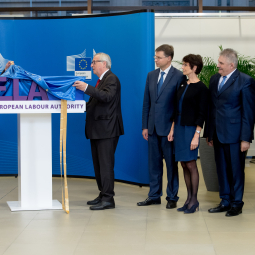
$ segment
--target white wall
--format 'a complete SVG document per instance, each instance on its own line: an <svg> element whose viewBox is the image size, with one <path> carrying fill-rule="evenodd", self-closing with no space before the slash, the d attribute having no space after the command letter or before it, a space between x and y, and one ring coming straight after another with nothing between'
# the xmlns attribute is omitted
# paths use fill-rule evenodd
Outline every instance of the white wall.
<svg viewBox="0 0 255 255"><path fill-rule="evenodd" d="M221 45L225 48L232 48L242 54L254 57L255 59L255 17L216 17L218 18L210 17L205 18L203 17L181 18L183 17L173 18L163 18L155 17L155 47L166 43L174 46L175 52L174 60L178 60L181 61L184 56L190 53L199 54L204 57L207 56L212 57L216 62L219 54L219 50L218 46ZM255 156L255 142L253 142L248 153L249 156Z"/></svg>
<svg viewBox="0 0 255 255"><path fill-rule="evenodd" d="M164 43L170 44L174 46L175 52L174 60L181 60L182 57L190 53L199 54L203 56L209 56L217 60L219 52L218 46L221 45L225 48L232 48L239 52L239 53L255 57L255 17L242 17L240 18L236 17L208 18L201 17L185 18L161 18L155 17L155 45L156 47Z"/></svg>

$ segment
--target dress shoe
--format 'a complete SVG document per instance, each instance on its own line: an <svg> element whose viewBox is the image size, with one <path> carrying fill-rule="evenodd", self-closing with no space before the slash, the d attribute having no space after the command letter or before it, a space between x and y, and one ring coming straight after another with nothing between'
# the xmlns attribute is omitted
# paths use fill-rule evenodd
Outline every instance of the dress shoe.
<svg viewBox="0 0 255 255"><path fill-rule="evenodd" d="M90 207L91 210L101 210L110 209L114 209L115 207L115 203L113 202L101 201L101 202L95 205L91 206Z"/></svg>
<svg viewBox="0 0 255 255"><path fill-rule="evenodd" d="M191 207L190 209L187 208L184 212L184 214L189 214L193 213L197 211L199 211L199 202L198 202L192 206Z"/></svg>
<svg viewBox="0 0 255 255"><path fill-rule="evenodd" d="M229 217L236 216L242 213L242 207L233 207L229 210L228 210L225 216Z"/></svg>
<svg viewBox="0 0 255 255"><path fill-rule="evenodd" d="M177 207L177 202L175 201L169 200L167 203L166 208L168 209L172 209Z"/></svg>
<svg viewBox="0 0 255 255"><path fill-rule="evenodd" d="M161 204L161 200L159 197L157 200L153 200L148 197L145 201L139 202L138 201L137 206L146 206L154 204Z"/></svg>
<svg viewBox="0 0 255 255"><path fill-rule="evenodd" d="M209 209L208 212L211 213L216 213L228 211L231 207L229 206L225 206L221 204L220 203L217 207Z"/></svg>
<svg viewBox="0 0 255 255"><path fill-rule="evenodd" d="M93 200L87 202L88 205L95 205L101 202L101 198L99 196Z"/></svg>
<svg viewBox="0 0 255 255"><path fill-rule="evenodd" d="M180 208L176 209L178 210L176 211L183 212L188 208L188 204L184 204L184 206Z"/></svg>

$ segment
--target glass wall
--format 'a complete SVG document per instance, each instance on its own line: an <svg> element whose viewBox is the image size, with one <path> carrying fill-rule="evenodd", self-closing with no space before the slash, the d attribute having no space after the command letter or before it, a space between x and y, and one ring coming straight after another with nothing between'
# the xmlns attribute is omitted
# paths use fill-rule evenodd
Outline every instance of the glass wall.
<svg viewBox="0 0 255 255"><path fill-rule="evenodd" d="M128 0L93 0L93 13L104 13L124 11L128 11L136 9L146 8L150 7L155 10L156 13L176 13L198 12L198 0ZM62 11L54 10L49 11L47 10L39 10L35 12L29 12L29 11L21 13L22 12L0 12L0 15L16 15L44 17L47 16L67 16L81 14L88 14L82 7L87 7L87 1L81 0L17 0L13 1L7 0L0 0L0 8L27 7L77 7L77 10L66 10ZM255 7L255 0L203 0L203 6L230 6ZM203 12L220 12L217 10L206 10Z"/></svg>

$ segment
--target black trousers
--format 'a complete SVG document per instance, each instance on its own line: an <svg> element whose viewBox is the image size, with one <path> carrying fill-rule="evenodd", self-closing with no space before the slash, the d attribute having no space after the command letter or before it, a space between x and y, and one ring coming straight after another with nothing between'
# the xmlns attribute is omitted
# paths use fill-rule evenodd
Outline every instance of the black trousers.
<svg viewBox="0 0 255 255"><path fill-rule="evenodd" d="M150 198L155 200L160 198L162 195L162 188L163 166L163 154L164 156L167 168L167 178L168 180L166 192L167 194L166 200L176 201L177 202L179 198L177 195L179 187L178 166L173 153L173 142L170 142L167 140L167 136L158 136L154 128L154 131L152 135L149 135L148 141L149 163L150 190L148 196Z"/></svg>
<svg viewBox="0 0 255 255"><path fill-rule="evenodd" d="M242 207L244 203L243 204L244 183L245 153L240 151L241 142L230 144L222 144L218 139L216 132L215 133L213 139L215 158L219 183L221 203L226 206L230 205L233 207Z"/></svg>
<svg viewBox="0 0 255 255"><path fill-rule="evenodd" d="M96 180L97 182L98 188L100 192L99 196L101 197L103 201L112 202L114 201L113 196L115 195L114 190L114 164L115 160L114 156L116 149L118 143L119 137L113 137L115 138L101 139L91 139L90 141L94 168Z"/></svg>

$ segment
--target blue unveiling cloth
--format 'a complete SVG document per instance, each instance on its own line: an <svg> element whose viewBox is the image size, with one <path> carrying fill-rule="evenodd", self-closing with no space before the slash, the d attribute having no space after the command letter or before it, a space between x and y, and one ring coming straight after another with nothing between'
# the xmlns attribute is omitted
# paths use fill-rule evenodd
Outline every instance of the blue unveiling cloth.
<svg viewBox="0 0 255 255"><path fill-rule="evenodd" d="M55 100L62 99L74 101L77 97L77 92L83 94L83 91L78 92L75 87L72 86L75 81L81 81L85 82L85 78L77 76L42 76L35 74L33 74L16 65L11 65L1 77L7 77L7 82L5 83L6 91L0 91L0 96L13 96L13 79L19 79L19 96L28 96L31 85L33 81L47 92L49 100Z"/></svg>

